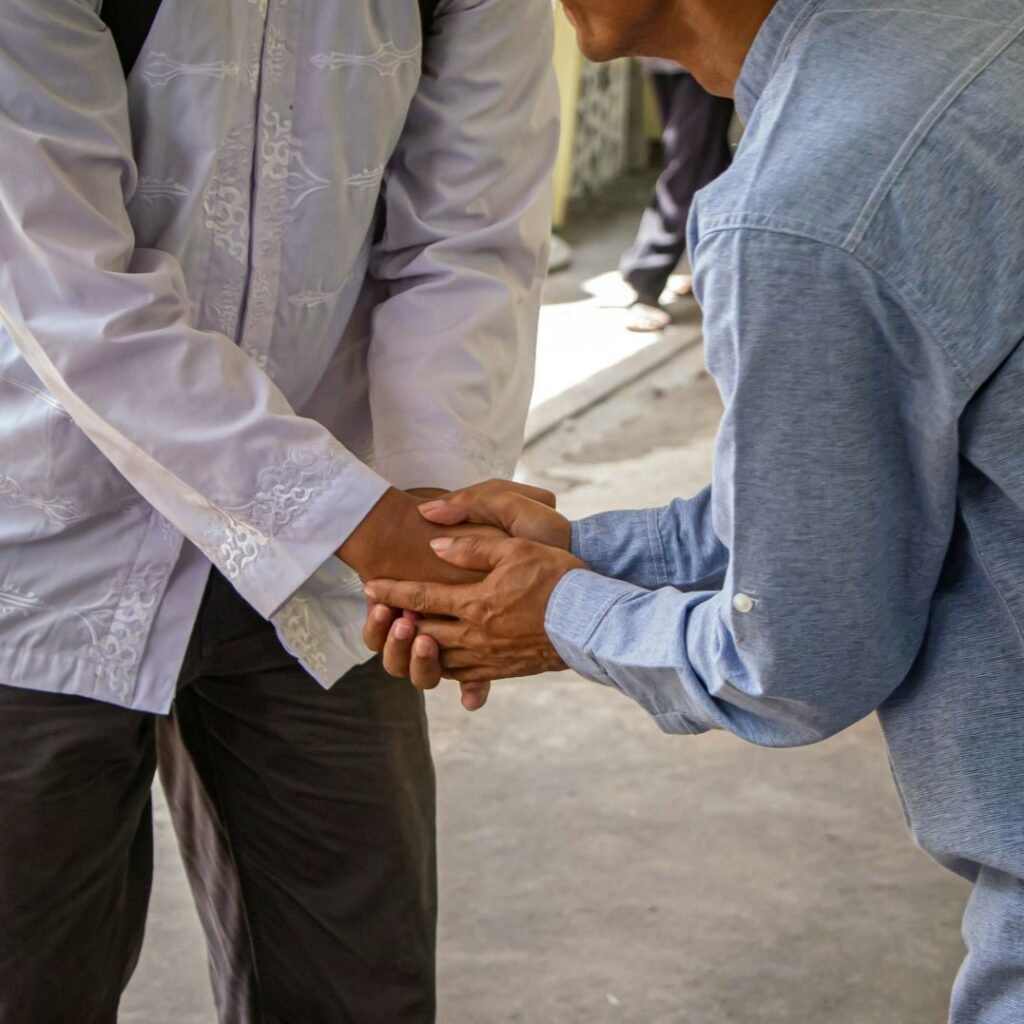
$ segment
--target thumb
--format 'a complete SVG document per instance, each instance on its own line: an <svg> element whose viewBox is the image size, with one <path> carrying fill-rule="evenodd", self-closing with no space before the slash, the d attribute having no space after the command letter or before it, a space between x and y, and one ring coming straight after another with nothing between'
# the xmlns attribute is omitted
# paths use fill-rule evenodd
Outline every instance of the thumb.
<svg viewBox="0 0 1024 1024"><path fill-rule="evenodd" d="M471 512L466 506L457 504L453 502L444 500L436 500L419 505L419 510L421 515L429 521L438 525L451 526L460 524L470 520Z"/></svg>
<svg viewBox="0 0 1024 1024"><path fill-rule="evenodd" d="M471 489L420 506L419 511L426 519L439 525L454 525L468 523L495 526L512 535L530 535L529 525L535 511L551 512L548 507L512 491L476 490Z"/></svg>
<svg viewBox="0 0 1024 1024"><path fill-rule="evenodd" d="M443 537L432 540L429 545L439 557L449 563L463 568L485 572L493 568L499 563L504 545L509 543L507 539L493 538L475 535L455 538Z"/></svg>

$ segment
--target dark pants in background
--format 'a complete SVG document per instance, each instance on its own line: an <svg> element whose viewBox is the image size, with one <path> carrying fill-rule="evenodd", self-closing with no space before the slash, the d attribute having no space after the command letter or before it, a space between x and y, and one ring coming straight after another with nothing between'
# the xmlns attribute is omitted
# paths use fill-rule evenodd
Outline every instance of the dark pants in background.
<svg viewBox="0 0 1024 1024"><path fill-rule="evenodd" d="M172 716L161 718L83 699L0 686L0 1024L111 1024L141 947L152 872L151 783L158 764L207 941L216 1005L223 1024L428 1024L434 1020L434 951L436 910L433 775L422 696L406 682L388 677L375 661L353 670L326 692L281 648L272 629L214 572L192 637Z"/></svg>
<svg viewBox="0 0 1024 1024"><path fill-rule="evenodd" d="M653 197L642 217L635 242L620 261L620 273L637 293L639 301L655 305L686 248L686 223L693 197L697 191L712 181L729 166L732 158L727 136L733 113L733 101L709 95L689 73L655 73L649 75L663 121L664 170L657 180Z"/></svg>

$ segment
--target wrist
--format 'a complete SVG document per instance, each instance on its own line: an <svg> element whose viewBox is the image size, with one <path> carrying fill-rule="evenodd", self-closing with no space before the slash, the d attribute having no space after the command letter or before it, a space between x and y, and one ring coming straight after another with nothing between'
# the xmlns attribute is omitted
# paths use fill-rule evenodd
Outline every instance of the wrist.
<svg viewBox="0 0 1024 1024"><path fill-rule="evenodd" d="M557 545L565 551L575 555L573 548L574 531L573 524L568 518L561 516L560 519Z"/></svg>
<svg viewBox="0 0 1024 1024"><path fill-rule="evenodd" d="M419 519L417 511L417 499L404 492L392 487L387 490L337 551L337 556L364 579L379 575L385 563L387 553L394 543L395 537L403 535L405 524L411 522L413 517Z"/></svg>

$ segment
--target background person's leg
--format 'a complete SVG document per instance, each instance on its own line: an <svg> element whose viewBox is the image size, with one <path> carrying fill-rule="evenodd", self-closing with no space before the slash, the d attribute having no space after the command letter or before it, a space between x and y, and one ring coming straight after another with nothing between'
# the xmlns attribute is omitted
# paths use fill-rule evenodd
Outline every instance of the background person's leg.
<svg viewBox="0 0 1024 1024"><path fill-rule="evenodd" d="M637 293L639 302L655 305L686 248L686 224L694 194L713 180L728 167L731 160L728 133L733 111L733 101L709 95L690 74L671 74L658 72L650 76L663 121L662 139L665 153L665 167L658 179L649 205L642 216L635 242L622 258L619 272Z"/></svg>
<svg viewBox="0 0 1024 1024"><path fill-rule="evenodd" d="M0 686L0 1024L115 1024L119 999L135 966L141 947L152 872L151 787L155 766L152 716L81 698Z"/></svg>
<svg viewBox="0 0 1024 1024"><path fill-rule="evenodd" d="M986 867L980 870L965 914L963 931L968 953L954 986L950 1024L1015 1024L1024 1020L1024 881L1011 875Z"/></svg>
<svg viewBox="0 0 1024 1024"><path fill-rule="evenodd" d="M208 939L216 1002L224 1024L430 1024L434 1018L434 961L436 906L433 775L422 696L407 683L387 677L375 662L352 671L326 692L281 649L267 624L217 583L200 619L201 673L179 694L173 716L159 728L160 767L193 890Z"/></svg>

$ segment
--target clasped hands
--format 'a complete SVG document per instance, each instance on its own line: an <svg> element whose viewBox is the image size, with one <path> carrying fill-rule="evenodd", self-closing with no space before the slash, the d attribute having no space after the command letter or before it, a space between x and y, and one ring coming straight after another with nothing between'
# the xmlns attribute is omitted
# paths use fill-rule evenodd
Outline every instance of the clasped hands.
<svg viewBox="0 0 1024 1024"><path fill-rule="evenodd" d="M420 689L434 688L442 677L458 680L462 688L462 704L471 711L484 705L492 680L566 668L543 627L548 601L559 580L573 569L587 567L569 551L571 531L569 521L555 510L555 498L549 491L496 479L417 505L417 514L440 531L429 542L435 556L448 567L469 576L465 581L433 582L377 578L366 580L365 591L370 605L363 636L369 648L382 653L384 668L392 675L408 677Z"/></svg>

